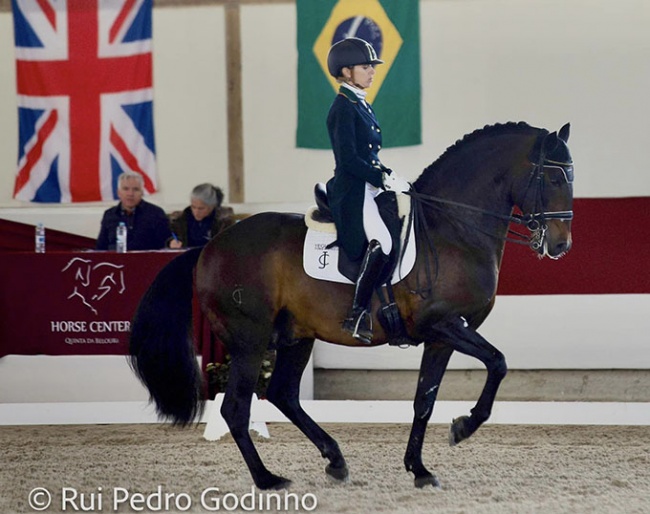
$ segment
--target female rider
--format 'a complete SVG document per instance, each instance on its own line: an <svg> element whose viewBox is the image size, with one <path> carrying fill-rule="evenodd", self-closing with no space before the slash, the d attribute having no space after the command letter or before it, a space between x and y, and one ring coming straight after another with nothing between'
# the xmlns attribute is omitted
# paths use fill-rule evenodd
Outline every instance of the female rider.
<svg viewBox="0 0 650 514"><path fill-rule="evenodd" d="M385 265L392 248L391 236L380 216L374 198L382 191L384 175L392 172L380 162L378 155L382 143L381 130L371 106L365 101L366 89L371 86L375 72L375 65L384 63L377 56L373 47L367 41L357 38L347 38L332 45L328 55L328 71L340 84L340 89L330 108L327 120L327 126L335 158L335 175L327 183L328 198L337 229L339 242L350 259L356 261L363 259L355 291L352 310L343 323L343 330L350 333L357 339L367 344L372 343L372 316L369 312L372 293Z"/></svg>

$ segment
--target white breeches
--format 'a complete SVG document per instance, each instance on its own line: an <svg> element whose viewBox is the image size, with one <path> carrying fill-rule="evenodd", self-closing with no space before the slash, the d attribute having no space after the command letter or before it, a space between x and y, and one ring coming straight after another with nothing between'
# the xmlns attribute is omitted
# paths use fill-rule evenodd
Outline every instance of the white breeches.
<svg viewBox="0 0 650 514"><path fill-rule="evenodd" d="M382 251L385 255L391 254L392 246L392 241L391 236L380 215L378 207L374 199L382 190L373 186L369 183L366 184L363 207L363 227L368 241L376 240L380 243Z"/></svg>

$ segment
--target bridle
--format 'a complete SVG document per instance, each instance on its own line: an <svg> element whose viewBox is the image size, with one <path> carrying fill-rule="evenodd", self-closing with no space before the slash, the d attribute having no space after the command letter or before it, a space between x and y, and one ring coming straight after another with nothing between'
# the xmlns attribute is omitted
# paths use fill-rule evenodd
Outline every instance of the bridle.
<svg viewBox="0 0 650 514"><path fill-rule="evenodd" d="M526 238L530 248L539 253L544 247L546 243L546 233L548 229L547 221L552 220L569 221L573 220L573 211L543 211L544 176L561 173L564 181L569 185L573 183L574 175L572 162L564 162L556 161L546 158L543 149L537 163L533 163L533 168L530 174L528 183L522 204L522 210L531 190L533 191L535 206L532 213L521 215L513 215L511 221L526 226L531 235Z"/></svg>
<svg viewBox="0 0 650 514"><path fill-rule="evenodd" d="M431 250L425 254L425 270L427 286L423 288L418 285L411 292L425 298L432 290L433 284L438 276L438 253L429 231L423 207L426 206L441 211L446 206L458 207L462 210L487 215L510 224L512 223L525 226L531 235L522 234L508 228L508 233L516 237L501 236L487 230L475 223L466 220L465 216L445 209L445 215L453 217L456 221L488 236L517 244L526 245L539 254L544 255L546 246L547 221L552 220L569 221L573 219L573 211L544 211L543 199L544 179L545 175L560 172L568 185L573 183L573 163L557 161L547 158L542 146L537 162L531 162L532 166L521 206L522 211L531 192L534 199L534 206L531 212L522 214L511 214L507 215L460 202L417 192L412 185L410 190L402 193L409 195L414 201L410 223L415 223L417 238L424 237L424 244ZM435 276L432 276L430 258L434 259Z"/></svg>
<svg viewBox="0 0 650 514"><path fill-rule="evenodd" d="M487 215L507 222L525 226L530 232L529 236L511 230L507 232L517 237L501 237L489 232L474 224L466 221L463 216L450 214L460 222L467 225L471 225L474 229L492 237L497 237L513 243L527 245L537 253L546 245L547 222L551 220L569 221L573 219L573 211L545 211L543 203L544 179L545 175L561 173L567 184L572 184L574 176L573 171L573 163L556 161L546 158L545 153L541 150L537 163L532 163L533 167L530 173L522 205L522 211L531 193L534 199L534 206L530 213L506 215L460 202L420 193L412 189L404 193L413 198L418 203L439 209L441 205L457 207L462 209Z"/></svg>

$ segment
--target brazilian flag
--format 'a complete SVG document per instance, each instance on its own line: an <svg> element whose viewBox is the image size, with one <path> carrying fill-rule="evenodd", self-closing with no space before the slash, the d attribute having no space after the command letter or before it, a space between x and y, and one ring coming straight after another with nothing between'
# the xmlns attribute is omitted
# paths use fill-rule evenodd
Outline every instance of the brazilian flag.
<svg viewBox="0 0 650 514"><path fill-rule="evenodd" d="M332 44L347 37L358 37L371 43L379 57L385 64L377 66L373 83L366 98L372 104L382 128L383 147L394 147L421 144L421 99L419 33L419 0L296 0L298 25L297 29L298 63L298 114L297 147L324 149L331 148L326 126L327 113L339 86L327 71L327 54Z"/></svg>

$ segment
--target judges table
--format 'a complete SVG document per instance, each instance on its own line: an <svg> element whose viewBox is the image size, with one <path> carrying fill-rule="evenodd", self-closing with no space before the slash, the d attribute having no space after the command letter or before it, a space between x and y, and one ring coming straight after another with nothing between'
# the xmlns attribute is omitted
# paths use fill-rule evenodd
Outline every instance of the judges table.
<svg viewBox="0 0 650 514"><path fill-rule="evenodd" d="M10 354L84 355L127 354L131 321L139 301L159 271L179 253L174 251L116 253L112 252L62 252L40 254L25 252L0 253L0 357Z"/></svg>

